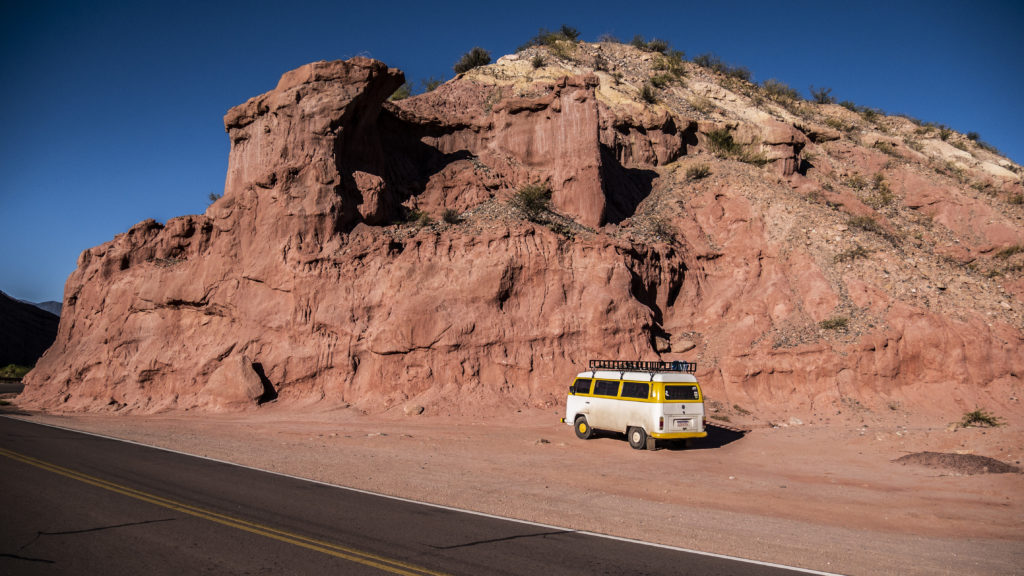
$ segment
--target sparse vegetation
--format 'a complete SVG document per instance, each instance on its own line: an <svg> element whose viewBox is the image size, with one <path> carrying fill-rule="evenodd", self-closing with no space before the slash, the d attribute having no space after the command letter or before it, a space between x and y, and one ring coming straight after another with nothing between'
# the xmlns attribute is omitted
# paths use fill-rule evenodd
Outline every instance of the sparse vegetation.
<svg viewBox="0 0 1024 576"><path fill-rule="evenodd" d="M975 410L964 414L960 422L961 427L997 427L1001 425L1001 419L983 409L976 408Z"/></svg>
<svg viewBox="0 0 1024 576"><path fill-rule="evenodd" d="M751 413L750 411L744 408L737 404L733 404L733 409L738 413L742 415L750 415Z"/></svg>
<svg viewBox="0 0 1024 576"><path fill-rule="evenodd" d="M462 74L478 67L490 64L491 58L489 51L475 46L471 51L463 55L453 68L456 74Z"/></svg>
<svg viewBox="0 0 1024 576"><path fill-rule="evenodd" d="M549 210L552 192L549 186L539 183L524 185L516 192L511 201L512 205L523 214L526 218L532 222L538 222L540 216Z"/></svg>
<svg viewBox="0 0 1024 576"><path fill-rule="evenodd" d="M686 172L686 177L691 180L699 180L710 176L711 172L710 167L706 164L696 164L688 168Z"/></svg>
<svg viewBox="0 0 1024 576"><path fill-rule="evenodd" d="M419 227L423 227L431 225L434 222L432 218L427 212L416 209L411 209L407 215L407 221Z"/></svg>
<svg viewBox="0 0 1024 576"><path fill-rule="evenodd" d="M685 68L683 64L684 58L684 52L676 50L669 50L662 55L657 56L652 66L656 70L665 70L670 74L677 77L681 77L685 75Z"/></svg>
<svg viewBox="0 0 1024 576"><path fill-rule="evenodd" d="M974 131L969 131L971 132L967 132L965 136L969 140L974 141L978 141L980 137L979 133L978 133Z"/></svg>
<svg viewBox="0 0 1024 576"><path fill-rule="evenodd" d="M10 364L0 369L0 378L23 378L33 367L13 364Z"/></svg>
<svg viewBox="0 0 1024 576"><path fill-rule="evenodd" d="M425 92L429 92L434 90L441 85L444 81L435 77L431 77L421 81L424 86Z"/></svg>
<svg viewBox="0 0 1024 576"><path fill-rule="evenodd" d="M847 328L849 321L847 317L837 316L822 321L819 323L819 327L826 330L842 330Z"/></svg>
<svg viewBox="0 0 1024 576"><path fill-rule="evenodd" d="M790 87L785 83L776 79L768 79L761 83L761 87L770 98L778 102L789 101L801 100L799 93L794 89Z"/></svg>
<svg viewBox="0 0 1024 576"><path fill-rule="evenodd" d="M646 41L643 36L638 34L634 36L634 37L630 44L643 51L649 52L664 53L669 47L668 42L658 39L653 39L649 41Z"/></svg>
<svg viewBox="0 0 1024 576"><path fill-rule="evenodd" d="M814 101L819 104L830 104L835 103L836 99L831 95L832 89L824 87L816 89L812 84L809 88L810 93Z"/></svg>
<svg viewBox="0 0 1024 576"><path fill-rule="evenodd" d="M210 204L214 203L223 197L223 193L210 192L208 195L208 199Z"/></svg>
<svg viewBox="0 0 1024 576"><path fill-rule="evenodd" d="M706 114L711 112L716 108L715 104L707 98L700 96L694 96L689 99L690 104L695 110Z"/></svg>
<svg viewBox="0 0 1024 576"><path fill-rule="evenodd" d="M544 28L539 29L538 34L531 39L525 44L518 49L522 50L531 46L545 46L552 47L561 42L565 42L576 43L579 37L579 31L567 25L563 24L557 31L550 31Z"/></svg>
<svg viewBox="0 0 1024 576"><path fill-rule="evenodd" d="M669 85L672 82L676 80L676 77L668 73L664 73L653 76L650 80L650 83L653 87L658 89L662 89Z"/></svg>
<svg viewBox="0 0 1024 576"><path fill-rule="evenodd" d="M406 81L397 89L389 96L388 101L396 101L401 100L407 98L411 96L412 90L412 85L410 81Z"/></svg>
<svg viewBox="0 0 1024 576"><path fill-rule="evenodd" d="M534 69L541 68L544 64L544 59L543 55L537 53L531 60L531 64Z"/></svg>
<svg viewBox="0 0 1024 576"><path fill-rule="evenodd" d="M746 147L734 141L732 134L727 128L707 132L709 148L712 153L717 156L723 158L732 158L742 162L759 166L763 166L768 163L767 157L763 153L751 151Z"/></svg>
<svg viewBox="0 0 1024 576"><path fill-rule="evenodd" d="M848 261L852 262L859 258L867 258L871 253L871 251L856 243L854 247L841 252L834 257L835 262L839 263Z"/></svg>
<svg viewBox="0 0 1024 576"><path fill-rule="evenodd" d="M824 120L825 125L844 132L849 132L855 129L855 126L854 126L836 118L829 117Z"/></svg>
<svg viewBox="0 0 1024 576"><path fill-rule="evenodd" d="M731 66L712 53L704 53L693 58L693 62L701 66L723 74L729 77L738 79L749 82L752 76L750 70L745 67L739 66Z"/></svg>
<svg viewBox="0 0 1024 576"><path fill-rule="evenodd" d="M659 217L651 218L651 231L653 235L662 240L668 242L672 242L674 238L674 230L667 220Z"/></svg>
<svg viewBox="0 0 1024 576"><path fill-rule="evenodd" d="M1018 193L1009 196L1008 203L1012 205L1020 205L1024 204L1024 194Z"/></svg>
<svg viewBox="0 0 1024 576"><path fill-rule="evenodd" d="M895 145L888 141L878 140L871 146L874 148L888 155L896 157L901 157L897 151Z"/></svg>
<svg viewBox="0 0 1024 576"><path fill-rule="evenodd" d="M870 216L853 216L848 221L848 226L880 234L884 233L884 229Z"/></svg>
<svg viewBox="0 0 1024 576"><path fill-rule="evenodd" d="M868 183L860 173L854 173L847 176L844 180L845 184L855 190L862 190L866 187Z"/></svg>
<svg viewBox="0 0 1024 576"><path fill-rule="evenodd" d="M867 203L874 208L879 209L890 206L894 203L895 196L882 173L876 173L874 179L873 194L867 198Z"/></svg>
<svg viewBox="0 0 1024 576"><path fill-rule="evenodd" d="M649 83L645 83L642 87L640 91L640 95L641 99L650 104L654 104L658 101L658 97L653 86Z"/></svg>
<svg viewBox="0 0 1024 576"><path fill-rule="evenodd" d="M442 218L444 222L453 225L461 223L462 219L458 211L449 208L444 210L442 214Z"/></svg>

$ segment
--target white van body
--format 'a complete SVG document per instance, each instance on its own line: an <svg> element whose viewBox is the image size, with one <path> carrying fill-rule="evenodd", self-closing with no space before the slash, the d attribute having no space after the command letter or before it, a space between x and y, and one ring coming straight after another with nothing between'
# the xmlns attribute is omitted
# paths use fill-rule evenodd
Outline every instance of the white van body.
<svg viewBox="0 0 1024 576"><path fill-rule="evenodd" d="M567 397L564 422L574 426L579 438L589 438L592 430L601 430L624 433L634 448L653 448L656 440L706 437L703 395L696 377L685 370L617 370L597 369L578 374ZM620 363L624 366L649 365L660 367L663 363ZM689 369L695 371L695 365L683 363ZM602 366L601 361L594 361L591 366Z"/></svg>

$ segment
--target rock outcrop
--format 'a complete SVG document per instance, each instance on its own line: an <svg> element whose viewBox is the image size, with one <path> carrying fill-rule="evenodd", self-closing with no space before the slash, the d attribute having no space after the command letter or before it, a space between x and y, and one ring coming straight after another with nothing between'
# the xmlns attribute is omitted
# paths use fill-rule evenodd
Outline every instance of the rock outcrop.
<svg viewBox="0 0 1024 576"><path fill-rule="evenodd" d="M861 142L882 129L826 104L798 119L790 109L762 103L708 71L688 64L693 86L666 88L656 105L644 102L635 91L656 63L629 46L579 43L568 62L544 51L548 64L538 69L525 57L508 57L455 78L432 92L392 103L386 99L404 80L402 73L366 58L309 64L284 75L276 88L229 111L224 119L231 145L224 195L203 214L140 224L106 244L84 251L67 284L58 340L29 375L21 406L62 410L234 410L267 402L355 406L372 412L410 404L434 413L470 412L480 407L559 404L564 387L589 358L697 359L708 396L728 405L798 413L898 405L937 412L984 402L1013 409L1024 372L1023 287L1014 246L1023 246L1019 176L982 151L961 159L957 173L920 143L907 149ZM551 189L551 209L525 217L509 200L530 183ZM728 130L734 149L714 149L707 133ZM996 266L1008 281L995 285ZM602 66L586 65L600 54Z"/></svg>

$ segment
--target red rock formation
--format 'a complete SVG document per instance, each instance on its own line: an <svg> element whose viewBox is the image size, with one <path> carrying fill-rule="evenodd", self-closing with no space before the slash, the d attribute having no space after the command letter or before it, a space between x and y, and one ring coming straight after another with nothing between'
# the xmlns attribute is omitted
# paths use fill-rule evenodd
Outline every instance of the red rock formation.
<svg viewBox="0 0 1024 576"><path fill-rule="evenodd" d="M141 223L108 243L85 251L68 281L58 339L29 376L19 403L26 407L80 410L237 409L274 398L284 403L352 404L371 411L413 401L439 413L473 411L476 407L557 403L568 380L590 358L697 358L709 396L776 414L902 402L938 413L1006 399L1024 374L1023 335L1011 303L988 299L965 302L984 281L978 274L940 283L952 266L912 235L960 244L966 259L988 259L996 248L1023 241L1020 225L979 196L909 159L896 166L888 155L813 124L737 118L688 119L678 108L645 108L638 102L603 100L597 88L622 91L603 76L587 74L523 80L530 63L512 60L456 78L432 92L397 102L385 100L404 81L401 72L362 57L343 62L314 63L285 74L276 89L230 110L224 120L232 144L224 195L202 215ZM547 183L558 215L538 224L520 219L506 201L521 185ZM707 155L703 131L728 126L738 144L776 164L774 171ZM405 225L413 208L438 219L448 208L464 215L462 224ZM702 180L687 175L693 153L711 165L711 176ZM850 325L837 332L820 324L839 317ZM860 174L864 183L852 187L844 179ZM875 173L877 190L865 189Z"/></svg>

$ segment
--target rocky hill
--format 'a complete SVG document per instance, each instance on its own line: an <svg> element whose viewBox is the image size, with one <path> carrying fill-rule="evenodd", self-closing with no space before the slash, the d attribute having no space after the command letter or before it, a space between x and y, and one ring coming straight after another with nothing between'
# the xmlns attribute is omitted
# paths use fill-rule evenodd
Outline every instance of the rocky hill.
<svg viewBox="0 0 1024 576"><path fill-rule="evenodd" d="M553 41L475 68L422 95L389 102L404 74L369 59L312 63L285 74L275 89L230 110L224 118L231 145L224 195L203 214L141 223L107 244L85 250L67 284L58 340L28 377L22 406L66 410L240 409L273 398L282 403L453 413L558 405L571 378L591 358L694 359L709 398L722 413L762 410L797 415L857 409L908 410L953 416L980 405L1019 417L1024 361L1024 204L1020 167L976 140L944 128L858 106L803 101L780 83L751 84L742 73L705 57L700 64L623 44Z"/></svg>
<svg viewBox="0 0 1024 576"><path fill-rule="evenodd" d="M40 357L54 341L57 334L59 317L34 305L17 300L0 291L0 345L0 368L12 364L23 366L33 366Z"/></svg>

